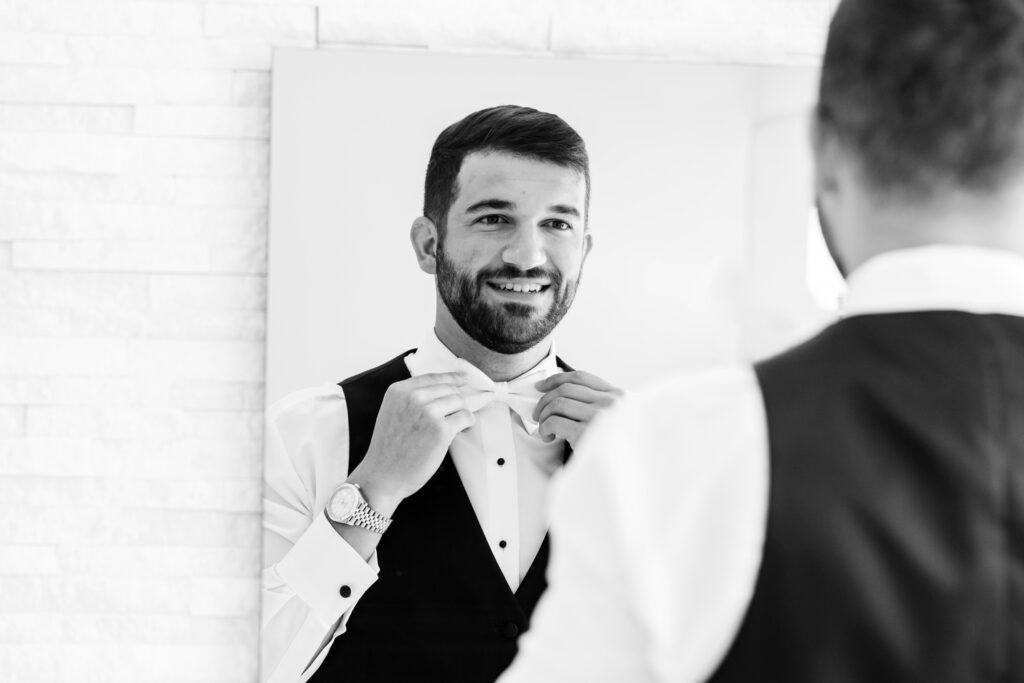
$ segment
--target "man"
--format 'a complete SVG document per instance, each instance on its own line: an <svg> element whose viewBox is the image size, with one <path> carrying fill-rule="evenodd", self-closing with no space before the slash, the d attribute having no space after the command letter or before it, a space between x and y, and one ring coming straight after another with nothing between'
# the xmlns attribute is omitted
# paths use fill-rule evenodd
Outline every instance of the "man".
<svg viewBox="0 0 1024 683"><path fill-rule="evenodd" d="M820 212L834 256L850 272L845 317L807 343L755 366L675 379L605 418L589 431L554 500L550 584L518 659L500 683L556 681L871 682L975 683L1024 681L1024 3L1019 0L842 0L830 27L813 138Z"/></svg>
<svg viewBox="0 0 1024 683"><path fill-rule="evenodd" d="M590 167L582 138L559 117L523 107L505 106L478 111L444 130L434 144L426 175L424 216L414 220L410 237L421 270L436 276L436 322L417 350L340 383L299 392L276 403L268 413L263 593L262 678L266 681L493 681L512 659L517 635L526 628L534 605L543 589L547 555L545 503L548 484L593 417L622 393L596 376L572 370L555 357L551 334L572 303L592 238L587 229Z"/></svg>

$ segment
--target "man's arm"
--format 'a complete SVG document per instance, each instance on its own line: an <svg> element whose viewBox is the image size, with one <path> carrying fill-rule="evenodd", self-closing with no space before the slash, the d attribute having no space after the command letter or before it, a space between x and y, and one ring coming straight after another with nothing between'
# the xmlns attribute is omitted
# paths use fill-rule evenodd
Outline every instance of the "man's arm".
<svg viewBox="0 0 1024 683"><path fill-rule="evenodd" d="M520 644L520 655L499 683L704 681L727 651L743 617L756 581L767 511L767 436L759 389L753 373L745 367L676 380L646 394L627 399L590 426L554 493L549 585Z"/></svg>
<svg viewBox="0 0 1024 683"><path fill-rule="evenodd" d="M357 601L376 579L375 549L382 535L356 526L334 523L322 512L328 497L343 481L359 484L369 505L389 518L404 498L416 492L436 471L455 435L476 421L457 389L466 379L458 373L424 374L389 386L376 421L368 453L349 475L347 413L340 388L329 397L299 395L269 410L266 431L264 526L263 614L261 637L261 680L267 683L290 683L312 673L336 634L341 634Z"/></svg>
<svg viewBox="0 0 1024 683"><path fill-rule="evenodd" d="M340 633L359 598L377 578L375 557L368 563L361 554L335 532L322 512L323 500L318 501L315 491L328 489L344 480L347 469L348 455L347 411L340 388L295 393L269 409L265 432L266 437L262 593L261 654L261 681L268 683L295 683L321 650L325 652L336 632Z"/></svg>

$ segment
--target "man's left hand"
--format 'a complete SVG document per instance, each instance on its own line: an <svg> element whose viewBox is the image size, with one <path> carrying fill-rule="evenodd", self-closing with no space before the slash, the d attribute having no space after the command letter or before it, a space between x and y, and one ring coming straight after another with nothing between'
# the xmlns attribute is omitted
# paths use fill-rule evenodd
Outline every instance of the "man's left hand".
<svg viewBox="0 0 1024 683"><path fill-rule="evenodd" d="M556 374L536 384L538 390L544 392L532 416L539 424L539 434L548 438L563 437L574 449L592 419L615 403L625 392L595 375L580 370Z"/></svg>

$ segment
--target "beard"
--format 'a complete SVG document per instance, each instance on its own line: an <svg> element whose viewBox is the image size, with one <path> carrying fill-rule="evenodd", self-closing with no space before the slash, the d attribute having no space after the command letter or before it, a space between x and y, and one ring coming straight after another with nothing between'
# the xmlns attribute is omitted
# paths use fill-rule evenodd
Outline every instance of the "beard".
<svg viewBox="0 0 1024 683"><path fill-rule="evenodd" d="M436 256L437 287L441 298L456 322L471 338L490 350L504 354L520 353L531 348L546 338L562 319L571 306L581 276L566 281L558 270L537 267L524 271L508 264L501 268L481 270L474 275L459 270L447 256L442 243L438 245ZM493 304L485 300L484 289L488 280L514 278L545 279L550 281L549 288L553 295L553 301L546 312L539 312L536 306L511 302Z"/></svg>

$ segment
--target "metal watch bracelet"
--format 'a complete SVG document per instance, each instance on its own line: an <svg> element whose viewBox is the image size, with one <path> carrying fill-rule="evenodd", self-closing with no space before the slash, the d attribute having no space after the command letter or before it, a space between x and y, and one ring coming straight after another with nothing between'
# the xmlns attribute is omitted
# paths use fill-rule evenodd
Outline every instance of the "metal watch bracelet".
<svg viewBox="0 0 1024 683"><path fill-rule="evenodd" d="M388 529L393 520L373 510L364 499L364 503L358 504L346 523L351 525L363 527L375 533L382 534Z"/></svg>

